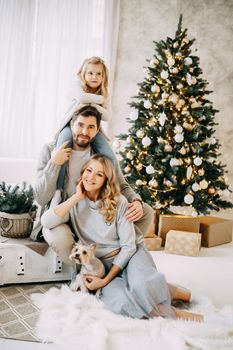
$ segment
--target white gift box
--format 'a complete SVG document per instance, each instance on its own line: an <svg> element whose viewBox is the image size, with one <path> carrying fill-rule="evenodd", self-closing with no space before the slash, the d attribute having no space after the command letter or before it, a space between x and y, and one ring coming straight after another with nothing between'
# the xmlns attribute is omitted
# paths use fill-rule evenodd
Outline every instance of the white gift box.
<svg viewBox="0 0 233 350"><path fill-rule="evenodd" d="M181 255L190 256L197 256L199 253L200 248L201 244L201 233L191 232L172 230L171 230L167 233L165 247L165 251L168 253Z"/></svg>

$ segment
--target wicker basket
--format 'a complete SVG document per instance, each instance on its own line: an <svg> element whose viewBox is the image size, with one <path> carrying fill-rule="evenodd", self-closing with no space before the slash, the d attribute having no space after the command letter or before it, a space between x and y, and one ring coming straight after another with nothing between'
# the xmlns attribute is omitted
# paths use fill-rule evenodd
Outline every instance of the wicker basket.
<svg viewBox="0 0 233 350"><path fill-rule="evenodd" d="M24 238L29 237L32 230L34 218L35 218L35 213L11 214L3 212L0 212L0 232L1 236L12 238Z"/></svg>

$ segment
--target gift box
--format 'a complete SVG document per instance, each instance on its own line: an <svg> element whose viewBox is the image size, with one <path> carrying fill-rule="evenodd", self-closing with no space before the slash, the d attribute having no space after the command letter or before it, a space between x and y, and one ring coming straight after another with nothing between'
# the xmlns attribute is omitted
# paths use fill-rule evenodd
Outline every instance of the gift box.
<svg viewBox="0 0 233 350"><path fill-rule="evenodd" d="M163 247L165 245L166 237L167 233L171 230L177 230L182 231L195 232L199 233L200 225L200 220L198 217L194 217L190 215L169 215L163 214L159 216L158 233L158 237L159 235L162 239L162 243Z"/></svg>
<svg viewBox="0 0 233 350"><path fill-rule="evenodd" d="M204 217L200 217L200 233L202 234L202 238L201 245L205 247L211 247L231 242L232 240L232 235L233 221L231 220L221 218L217 217L206 216L206 217L202 216Z"/></svg>
<svg viewBox="0 0 233 350"><path fill-rule="evenodd" d="M154 238L157 233L158 229L158 224L159 212L160 211L156 210L155 209L154 216L153 220L149 228L144 236L144 238Z"/></svg>
<svg viewBox="0 0 233 350"><path fill-rule="evenodd" d="M144 238L144 243L146 247L149 251L161 250L162 238L157 236L152 237L154 238Z"/></svg>
<svg viewBox="0 0 233 350"><path fill-rule="evenodd" d="M197 256L199 253L200 248L201 244L201 233L183 231L171 230L167 233L166 239L165 250L168 253L181 255L190 256Z"/></svg>

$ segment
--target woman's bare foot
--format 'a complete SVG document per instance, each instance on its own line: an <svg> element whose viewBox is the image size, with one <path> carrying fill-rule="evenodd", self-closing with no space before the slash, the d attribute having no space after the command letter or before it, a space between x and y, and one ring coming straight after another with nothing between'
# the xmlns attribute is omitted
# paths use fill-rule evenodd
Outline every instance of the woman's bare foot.
<svg viewBox="0 0 233 350"><path fill-rule="evenodd" d="M204 320L204 319L203 315L189 312L187 311L181 310L174 307L173 308L173 309L175 313L177 318L180 319L192 321L203 322Z"/></svg>
<svg viewBox="0 0 233 350"><path fill-rule="evenodd" d="M191 292L189 290L182 287L169 284L168 285L171 296L171 299L174 300L181 300L186 302L190 302L191 298Z"/></svg>

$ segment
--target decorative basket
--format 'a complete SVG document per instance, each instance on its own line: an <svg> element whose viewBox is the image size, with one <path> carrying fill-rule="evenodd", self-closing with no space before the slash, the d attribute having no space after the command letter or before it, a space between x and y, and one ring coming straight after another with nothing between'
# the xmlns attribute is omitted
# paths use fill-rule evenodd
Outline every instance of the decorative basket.
<svg viewBox="0 0 233 350"><path fill-rule="evenodd" d="M1 236L7 237L10 238L25 238L29 237L32 230L33 224L33 222L35 218L35 211L32 211L34 212L19 214L13 214L2 212L0 212L0 232Z"/></svg>

